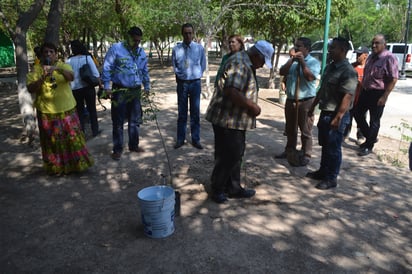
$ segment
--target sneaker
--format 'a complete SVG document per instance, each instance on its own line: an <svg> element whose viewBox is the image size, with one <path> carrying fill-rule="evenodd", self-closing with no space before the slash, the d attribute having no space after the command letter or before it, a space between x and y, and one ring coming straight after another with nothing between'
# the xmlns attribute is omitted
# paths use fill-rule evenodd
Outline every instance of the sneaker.
<svg viewBox="0 0 412 274"><path fill-rule="evenodd" d="M120 160L121 156L122 153L118 152L113 152L111 155L111 157L112 159L117 161Z"/></svg>

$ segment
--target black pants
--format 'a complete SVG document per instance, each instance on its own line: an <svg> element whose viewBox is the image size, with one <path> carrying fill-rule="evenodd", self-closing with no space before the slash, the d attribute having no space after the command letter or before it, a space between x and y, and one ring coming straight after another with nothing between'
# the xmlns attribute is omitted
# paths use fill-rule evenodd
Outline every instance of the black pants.
<svg viewBox="0 0 412 274"><path fill-rule="evenodd" d="M227 192L231 194L237 193L241 190L240 179L242 160L245 148L245 135L246 131L242 130L237 130L219 127L220 126L213 125L215 140L215 165L211 177L212 185L211 185L213 193L220 193Z"/></svg>
<svg viewBox="0 0 412 274"><path fill-rule="evenodd" d="M94 87L86 87L78 89L72 91L75 98L76 102L76 107L78 114L82 130L85 131L85 123L84 106L86 102L86 107L89 114L90 121L92 134L93 136L97 135L99 130L97 118L96 101L96 91Z"/></svg>
<svg viewBox="0 0 412 274"><path fill-rule="evenodd" d="M365 148L372 149L377 139L380 127L380 120L382 116L384 110L384 106L378 106L377 103L380 97L383 95L384 91L382 90L363 90L360 95L358 103L355 110L354 117L363 135L366 139ZM370 120L368 125L366 119L366 115L365 115L368 110L369 112Z"/></svg>

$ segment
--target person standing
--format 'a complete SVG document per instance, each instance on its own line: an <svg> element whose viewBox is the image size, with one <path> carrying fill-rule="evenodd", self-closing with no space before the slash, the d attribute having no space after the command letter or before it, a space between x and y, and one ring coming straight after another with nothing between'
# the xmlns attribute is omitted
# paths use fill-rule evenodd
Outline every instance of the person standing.
<svg viewBox="0 0 412 274"><path fill-rule="evenodd" d="M233 54L237 52L245 49L243 39L240 35L231 35L228 40L229 48L229 53L228 53L223 56L217 72L215 82L215 86L217 85L220 78L223 72L223 69L224 65L229 57Z"/></svg>
<svg viewBox="0 0 412 274"><path fill-rule="evenodd" d="M285 150L275 158L286 158L288 153L292 153L296 150L298 133L297 128L299 127L301 134L301 140L303 156L299 161L299 166L304 166L308 164L311 158L313 141L312 134L312 130L314 122L314 117L308 115L309 109L316 95L316 85L320 70L320 64L318 60L310 55L311 47L311 41L309 38L301 37L296 40L294 45L295 53L280 69L280 75L284 76L287 80L286 85L286 90L287 98L284 111L285 111L287 144Z"/></svg>
<svg viewBox="0 0 412 274"><path fill-rule="evenodd" d="M396 57L391 52L386 49L386 43L384 35L378 34L374 36L372 43L372 52L367 58L364 70L364 76L362 82L363 89L360 94L359 100L354 115L356 121L359 126L362 133L366 140L364 143L360 144L360 149L359 156L365 156L371 153L375 143L376 143L380 127L380 120L383 114L384 108L389 95L395 86L398 78L398 62ZM365 114L368 110L370 120L368 125Z"/></svg>
<svg viewBox="0 0 412 274"><path fill-rule="evenodd" d="M176 78L177 86L178 113L177 128L177 140L174 147L176 149L184 145L186 134L188 107L188 99L190 103L190 121L192 144L196 149L203 149L203 148L200 142L200 107L201 85L201 78L206 67L206 63L205 52L203 46L193 41L194 31L193 25L189 23L185 23L181 29L183 38L183 42L176 45L172 51L172 63Z"/></svg>
<svg viewBox="0 0 412 274"><path fill-rule="evenodd" d="M74 78L73 71L70 65L63 62L58 61L57 54L57 47L52 43L46 42L40 47L41 59L41 64L34 64L33 71L27 74L27 87L29 92L35 95L34 105L37 111L37 117L44 169L50 175L60 175L83 171L94 165L94 161L87 149L84 135L81 128L76 108L76 102L69 84Z"/></svg>
<svg viewBox="0 0 412 274"><path fill-rule="evenodd" d="M265 41L257 41L256 44L247 51L239 51L230 56L224 65L222 74L215 89L206 113L206 119L212 123L214 133L215 151L214 156L215 160L214 167L211 177L211 186L212 190L211 197L216 203L223 203L227 201L227 197L232 198L249 198L255 195L255 191L251 189L246 189L241 186L240 182L241 166L245 148L245 140L246 130L256 128L256 117L260 114L261 109L257 103L258 99L258 85L256 77L256 70L266 64L267 67L272 68L271 62L274 51L272 44Z"/></svg>
<svg viewBox="0 0 412 274"><path fill-rule="evenodd" d="M85 126L84 103L86 103L87 112L88 112L90 120L90 124L92 132L92 136L95 137L99 134L99 128L97 116L96 103L96 91L94 87L89 85L81 79L80 68L84 65L88 64L94 77L100 79L100 75L98 70L92 58L88 52L85 46L78 40L73 40L70 45L71 49L73 55L68 59L66 63L70 64L73 69L74 73L74 79L71 83L71 87L76 101L76 108L79 116L80 122L83 132L85 132Z"/></svg>
<svg viewBox="0 0 412 274"><path fill-rule="evenodd" d="M103 65L102 77L105 93L111 97L111 115L113 126L113 152L110 157L115 160L120 160L123 150L123 128L124 120L127 119L128 123L128 134L129 138L128 143L129 151L139 153L145 151L139 145L139 127L142 122L142 113L141 100L142 92L141 87L143 84L145 93L150 92L150 81L148 68L146 54L143 48L139 47L143 33L139 27L134 26L129 29L128 34L128 38L126 41L115 43L108 51L105 57ZM112 82L112 87L110 87L110 82Z"/></svg>
<svg viewBox="0 0 412 274"><path fill-rule="evenodd" d="M328 51L332 62L326 66L321 81L321 85L313 103L309 110L309 115L313 117L314 109L318 104L321 111L317 126L318 128L318 138L319 144L322 148L321 156L320 167L317 171L307 173L306 177L321 181L315 187L322 190L330 189L337 186L337 178L339 173L342 160L342 144L344 131L349 122L349 112L357 83L357 74L353 67L346 58L346 54L350 47L347 39L338 37L333 39Z"/></svg>
<svg viewBox="0 0 412 274"><path fill-rule="evenodd" d="M344 138L347 138L350 134L352 126L352 122L354 114L355 113L360 93L362 89L362 81L364 73L364 68L366 61L367 58L369 54L369 50L367 47L363 46L354 51L355 52L357 57L356 62L352 63L352 65L358 74L358 81L353 102L353 107L350 111L350 121L347 128L346 129L344 134ZM359 125L357 125L357 134L356 132L357 140L357 144L361 144L362 140L365 139L361 133Z"/></svg>

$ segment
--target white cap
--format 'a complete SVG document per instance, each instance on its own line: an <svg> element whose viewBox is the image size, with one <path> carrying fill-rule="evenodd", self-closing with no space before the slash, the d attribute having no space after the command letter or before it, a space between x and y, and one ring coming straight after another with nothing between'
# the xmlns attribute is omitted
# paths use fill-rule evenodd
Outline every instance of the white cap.
<svg viewBox="0 0 412 274"><path fill-rule="evenodd" d="M260 40L258 41L257 41L255 45L254 45L259 52L265 57L265 63L268 68L272 68L272 57L274 53L274 49L271 43L268 42L264 40Z"/></svg>

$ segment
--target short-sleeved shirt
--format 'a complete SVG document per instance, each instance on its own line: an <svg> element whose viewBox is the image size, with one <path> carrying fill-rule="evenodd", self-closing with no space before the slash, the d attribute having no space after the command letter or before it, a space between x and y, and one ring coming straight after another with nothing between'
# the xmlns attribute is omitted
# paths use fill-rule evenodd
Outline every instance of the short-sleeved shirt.
<svg viewBox="0 0 412 274"><path fill-rule="evenodd" d="M224 94L223 90L226 88L234 88L240 91L247 98L257 103L258 97L258 88L256 79L252 68L252 64L249 57L245 51L241 51L230 56L224 65L222 76L219 79L206 113L206 119L213 124L225 128L240 130L244 130L256 128L256 117L249 115L247 108L240 107L233 103L229 97Z"/></svg>
<svg viewBox="0 0 412 274"><path fill-rule="evenodd" d="M52 114L61 113L72 109L77 105L75 100L70 86L70 82L66 80L62 74L55 70L52 75L52 77L47 76L41 88L40 92L36 94L36 98L34 102L35 108L44 113L54 113ZM33 71L27 75L27 83L28 85L39 80L43 75L43 69L40 64L35 66L34 64ZM73 72L72 67L68 64L62 62L58 62L54 65L59 69L62 69Z"/></svg>
<svg viewBox="0 0 412 274"><path fill-rule="evenodd" d="M75 90L89 86L88 85L88 84L81 79L80 73L80 69L83 65L88 64L94 76L98 78L100 75L98 70L93 60L92 56L88 55L77 55L69 58L66 62L68 64L73 68L74 74L74 79L71 83L71 86L72 90Z"/></svg>
<svg viewBox="0 0 412 274"><path fill-rule="evenodd" d="M398 60L389 50L385 50L378 55L372 54L368 56L365 66L364 71L364 75L362 83L363 88L367 90L385 90L387 84L391 82L395 77L396 79L399 77L398 64Z"/></svg>
<svg viewBox="0 0 412 274"><path fill-rule="evenodd" d="M356 72L351 64L346 59L337 63L332 63L327 66L321 80L321 85L319 91L319 106L320 110L327 111L337 111L341 104L343 97L348 93L354 95L358 81L358 77Z"/></svg>
<svg viewBox="0 0 412 274"><path fill-rule="evenodd" d="M178 79L183 80L195 80L201 78L206 68L206 60L205 56L204 47L201 45L192 41L189 45L183 43L179 43L173 48L172 53L172 62L174 71Z"/></svg>
<svg viewBox="0 0 412 274"><path fill-rule="evenodd" d="M310 55L308 55L304 58L307 67L311 71L315 78L313 81L309 81L304 77L303 72L299 65L299 73L300 77L299 84L299 100L301 99L313 97L316 95L316 90L317 78L319 77L320 69L320 64L318 60ZM294 62L291 66L287 76L286 89L287 99L295 99L295 92L297 80L297 74L298 62Z"/></svg>

